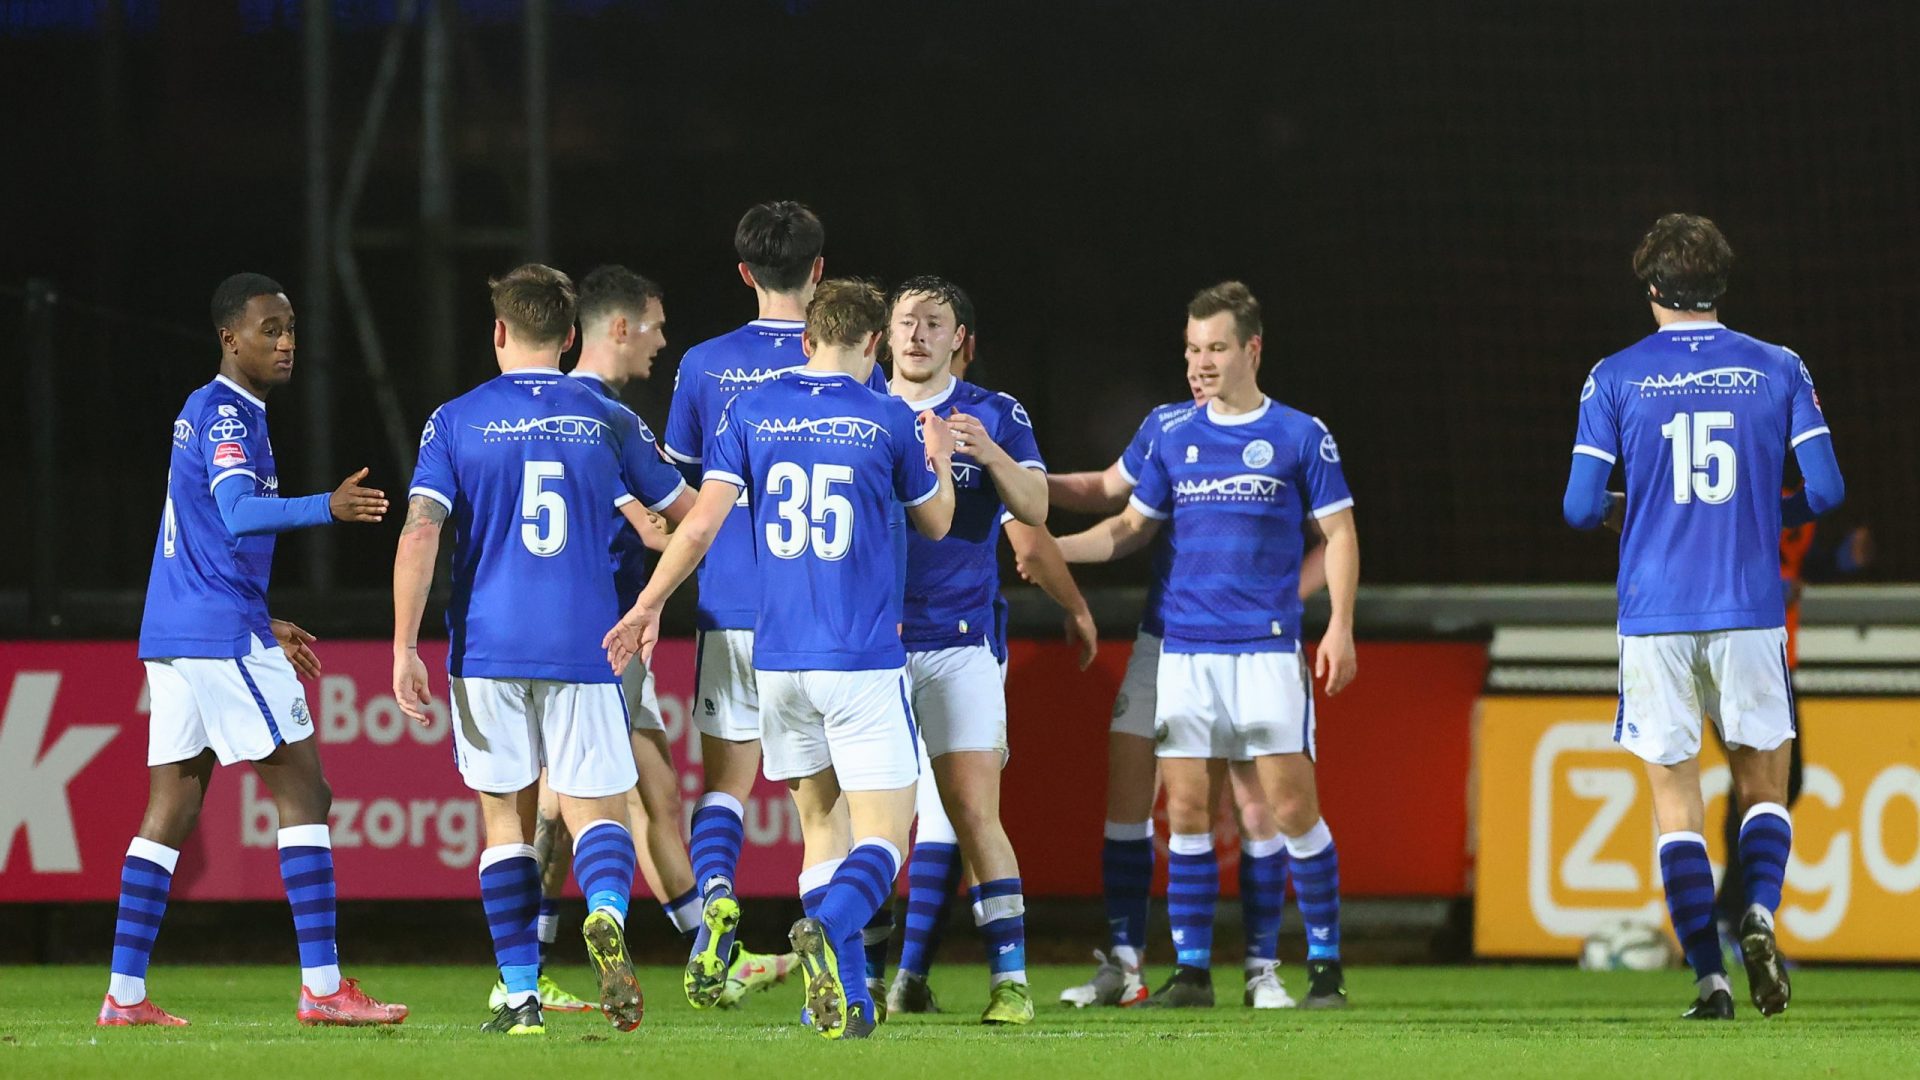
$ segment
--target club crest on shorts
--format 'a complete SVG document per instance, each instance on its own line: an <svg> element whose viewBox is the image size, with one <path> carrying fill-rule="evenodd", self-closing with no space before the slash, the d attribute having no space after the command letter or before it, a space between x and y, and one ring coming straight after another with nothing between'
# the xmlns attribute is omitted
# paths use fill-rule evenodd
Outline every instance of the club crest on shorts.
<svg viewBox="0 0 1920 1080"><path fill-rule="evenodd" d="M310 719L308 709L303 699L296 698L292 706L291 715L295 724L302 727L310 726Z"/></svg>
<svg viewBox="0 0 1920 1080"><path fill-rule="evenodd" d="M1242 454L1243 464L1250 468L1258 469L1267 466L1273 460L1274 452L1272 444L1264 439L1257 439L1244 446Z"/></svg>

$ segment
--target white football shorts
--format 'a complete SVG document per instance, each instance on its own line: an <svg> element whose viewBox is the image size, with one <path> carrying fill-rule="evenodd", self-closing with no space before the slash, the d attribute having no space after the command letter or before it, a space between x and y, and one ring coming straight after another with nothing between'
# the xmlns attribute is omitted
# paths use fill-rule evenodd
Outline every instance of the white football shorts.
<svg viewBox="0 0 1920 1080"><path fill-rule="evenodd" d="M1700 749L1702 716L1714 722L1728 746L1770 751L1796 735L1794 695L1786 659L1785 627L1628 636L1620 637L1620 701L1614 735L1616 742L1651 764L1674 765L1696 757Z"/></svg>
<svg viewBox="0 0 1920 1080"><path fill-rule="evenodd" d="M1135 736L1150 740L1156 737L1156 688L1161 645L1159 637L1142 630L1138 633L1124 673L1120 689L1114 701L1110 732Z"/></svg>
<svg viewBox="0 0 1920 1080"><path fill-rule="evenodd" d="M535 784L544 765L552 791L576 798L601 798L634 789L638 778L631 747L623 687L615 683L574 683L549 680L470 677L450 679L456 762L468 787L481 793L508 794Z"/></svg>
<svg viewBox="0 0 1920 1080"><path fill-rule="evenodd" d="M243 658L172 658L146 661L150 704L148 766L189 760L210 747L221 765L265 759L284 743L303 741L313 734L312 720L297 673L279 645L265 643L256 635L251 653Z"/></svg>
<svg viewBox="0 0 1920 1080"><path fill-rule="evenodd" d="M919 776L918 739L904 668L860 671L758 671L761 700L762 744L765 776L774 782L805 778L832 767L843 791L887 791L912 786Z"/></svg>
<svg viewBox="0 0 1920 1080"><path fill-rule="evenodd" d="M1314 713L1309 673L1298 651L1233 654L1160 653L1156 693L1157 756L1245 761L1262 756L1299 753L1314 757Z"/></svg>
<svg viewBox="0 0 1920 1080"><path fill-rule="evenodd" d="M621 686L631 731L665 731L657 696L655 678L649 667L636 657L628 665L622 675Z"/></svg>
<svg viewBox="0 0 1920 1080"><path fill-rule="evenodd" d="M1002 670L987 644L973 645L908 653L906 669L911 703L929 754L935 758L957 751L998 752L1004 764L1008 749L1006 702Z"/></svg>
<svg viewBox="0 0 1920 1080"><path fill-rule="evenodd" d="M694 725L702 734L727 741L748 742L760 739L760 697L752 662L754 635L753 630L731 629L699 632L696 636L696 699L693 705Z"/></svg>

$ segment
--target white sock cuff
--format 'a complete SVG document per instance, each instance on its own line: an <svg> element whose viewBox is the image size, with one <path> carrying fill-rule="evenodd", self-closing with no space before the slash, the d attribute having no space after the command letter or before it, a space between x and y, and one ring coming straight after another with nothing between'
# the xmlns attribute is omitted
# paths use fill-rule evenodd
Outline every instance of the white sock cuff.
<svg viewBox="0 0 1920 1080"><path fill-rule="evenodd" d="M958 838L950 820L943 815L937 817L921 814L915 828L914 843L939 843L951 845L958 845Z"/></svg>
<svg viewBox="0 0 1920 1080"><path fill-rule="evenodd" d="M174 873L180 855L179 851L145 838L137 836L131 839L126 855L140 858L160 866L170 874Z"/></svg>
<svg viewBox="0 0 1920 1080"><path fill-rule="evenodd" d="M1758 816L1765 814L1771 814L1777 816L1787 822L1791 827L1791 816L1788 808L1780 804L1771 802L1764 802L1753 805L1742 818L1742 830Z"/></svg>
<svg viewBox="0 0 1920 1080"><path fill-rule="evenodd" d="M827 886L843 862L843 858L834 858L803 869L798 878L799 893L802 897L819 888Z"/></svg>
<svg viewBox="0 0 1920 1080"><path fill-rule="evenodd" d="M1662 850L1670 844L1679 843L1692 843L1705 847L1705 837L1698 832L1679 831L1664 833L1657 838L1656 850Z"/></svg>
<svg viewBox="0 0 1920 1080"><path fill-rule="evenodd" d="M521 843L500 845L486 848L480 854L478 869L483 872L492 865L515 858L524 857L530 859L536 859L535 848L530 844Z"/></svg>
<svg viewBox="0 0 1920 1080"><path fill-rule="evenodd" d="M856 849L862 846L875 846L884 851L891 859L892 874L888 877L889 883L897 877L903 860L898 848L885 838L879 837L866 837L857 840L854 846Z"/></svg>
<svg viewBox="0 0 1920 1080"><path fill-rule="evenodd" d="M620 829L623 833L627 833L627 827L624 823L611 819L602 818L590 822L575 836L573 848L577 852L582 842L595 830L607 826Z"/></svg>
<svg viewBox="0 0 1920 1080"><path fill-rule="evenodd" d="M1244 856L1254 858L1266 858L1277 854L1287 846L1287 838L1277 834L1272 837L1264 840L1248 838L1242 838L1241 851Z"/></svg>
<svg viewBox="0 0 1920 1080"><path fill-rule="evenodd" d="M1130 841L1151 840L1154 835L1154 821L1150 818L1146 821L1135 823L1114 822L1110 820L1105 822L1104 831L1104 839L1121 842Z"/></svg>
<svg viewBox="0 0 1920 1080"><path fill-rule="evenodd" d="M278 842L277 846L282 849L293 847L315 847L331 849L330 830L326 824L309 824L279 828L277 836Z"/></svg>
<svg viewBox="0 0 1920 1080"><path fill-rule="evenodd" d="M729 811L737 818L744 820L744 809L739 800L727 793L715 791L704 794L695 802L694 811L710 807L719 807Z"/></svg>
<svg viewBox="0 0 1920 1080"><path fill-rule="evenodd" d="M1324 819L1320 819L1302 835L1285 837L1285 846L1292 857L1302 859L1314 857L1324 851L1334 843L1331 832Z"/></svg>
<svg viewBox="0 0 1920 1080"><path fill-rule="evenodd" d="M1204 855L1214 850L1214 841L1211 833L1191 834L1172 833L1169 838L1169 851L1174 854L1189 856Z"/></svg>
<svg viewBox="0 0 1920 1080"><path fill-rule="evenodd" d="M1023 915L1025 911L1023 894L1004 895L973 902L972 907L976 926L984 926L992 922Z"/></svg>

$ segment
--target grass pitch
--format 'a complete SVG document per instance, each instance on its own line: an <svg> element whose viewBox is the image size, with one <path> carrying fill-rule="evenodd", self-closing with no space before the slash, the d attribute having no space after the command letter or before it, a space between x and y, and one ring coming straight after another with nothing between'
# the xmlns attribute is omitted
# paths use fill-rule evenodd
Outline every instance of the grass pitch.
<svg viewBox="0 0 1920 1080"><path fill-rule="evenodd" d="M1033 971L1040 1016L1031 1029L985 1029L974 1023L985 1002L985 972L977 965L949 965L934 978L947 1014L891 1019L869 1043L831 1043L798 1026L799 990L793 982L752 998L737 1012L696 1012L683 1000L677 969L644 968L647 1014L639 1032L618 1034L597 1014L550 1015L545 1039L486 1037L476 1031L494 973L478 966L350 968L378 998L408 1002L413 1015L398 1029L307 1030L295 1024L291 968L156 966L151 984L157 1003L194 1023L187 1029L97 1029L92 1022L107 980L103 967L0 967L0 1076L291 1080L297 1078L631 1075L647 1080L845 1079L849 1072L921 1080L949 1077L1040 1078L1083 1076L1166 1078L1393 1076L1398 1077L1738 1075L1920 1076L1920 971L1815 969L1795 972L1794 1003L1787 1015L1764 1021L1742 999L1733 1024L1683 1023L1675 1018L1692 994L1683 973L1583 973L1566 968L1353 967L1348 974L1353 1006L1344 1013L1254 1012L1239 1005L1239 971L1224 966L1215 973L1222 1004L1211 1011L1073 1010L1054 1004L1060 989L1085 977L1090 967L1047 967ZM561 984L584 995L594 985L584 966L555 969ZM1304 972L1292 965L1282 970L1295 994L1304 992Z"/></svg>

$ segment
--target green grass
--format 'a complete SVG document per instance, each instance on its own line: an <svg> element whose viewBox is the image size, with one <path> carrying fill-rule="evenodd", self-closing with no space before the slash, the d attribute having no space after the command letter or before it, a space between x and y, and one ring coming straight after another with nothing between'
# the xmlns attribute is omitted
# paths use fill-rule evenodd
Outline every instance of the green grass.
<svg viewBox="0 0 1920 1080"><path fill-rule="evenodd" d="M1172 1013L1068 1009L1052 1004L1061 988L1086 976L1086 967L1036 969L1040 1018L1030 1030L990 1030L973 1023L986 998L982 970L954 965L934 977L949 1014L895 1019L867 1043L829 1043L796 1024L800 992L790 982L729 1013L694 1012L680 995L678 971L644 969L648 1009L641 1031L621 1036L595 1014L550 1016L544 1040L483 1037L476 1030L493 976L489 968L451 967L361 967L355 972L374 995L413 1006L405 1026L387 1030L305 1030L294 1023L292 971L265 967L159 967L151 983L158 1003L195 1023L188 1029L96 1029L92 1023L107 977L97 967L0 968L0 1077L102 1076L123 1080L330 1077L634 1076L646 1080L849 1079L848 1069L890 1080L1083 1076L1162 1078L1394 1076L1400 1080L1456 1076L1920 1076L1920 971L1816 969L1796 972L1794 1005L1786 1015L1764 1022L1744 1001L1734 1024L1687 1024L1674 1019L1691 994L1690 980L1677 972L1585 974L1566 968L1354 968L1348 972L1353 1005L1346 1013L1255 1012L1238 1006L1237 971L1217 971L1220 1008ZM556 971L563 985L583 993L592 985L584 967ZM1290 989L1303 992L1304 972L1288 967Z"/></svg>

